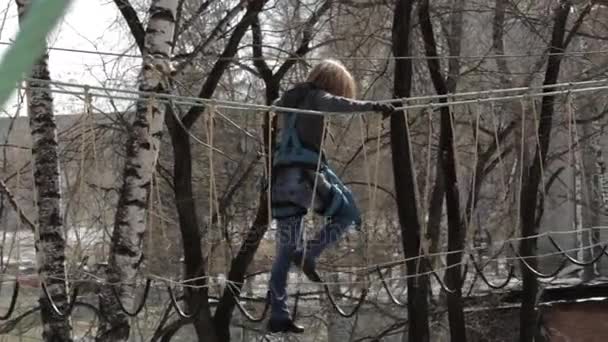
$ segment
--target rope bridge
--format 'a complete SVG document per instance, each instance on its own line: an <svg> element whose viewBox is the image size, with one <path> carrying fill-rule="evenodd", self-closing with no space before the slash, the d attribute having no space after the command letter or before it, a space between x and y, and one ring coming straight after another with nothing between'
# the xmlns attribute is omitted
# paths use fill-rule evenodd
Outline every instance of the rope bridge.
<svg viewBox="0 0 608 342"><path fill-rule="evenodd" d="M510 196L518 201L523 180L524 155L530 144L540 144L536 128L539 120L535 99L548 95L563 96L563 129L567 141L565 150L556 152L555 159L567 159L566 166L582 165L581 140L588 138L579 134L577 127L581 123L600 120L604 112L590 119L577 117L577 102L607 94L608 78L527 88L500 89L449 94L445 96L421 96L404 99L388 99L381 102L402 103L397 109L403 112L408 122L423 118L428 124L421 140L411 136L413 141L422 141L418 160L414 160L414 168L421 171L422 187L418 190L423 221L428 231L427 204L430 197L434 147L433 115L439 107L449 106L456 122L464 120L471 128L472 134L464 136L453 124L454 136L459 137L457 166L467 171L473 187L480 171L490 173L496 167L499 192L495 211L504 211L510 220L505 235L513 235L519 226L519 202L515 204L516 215L508 211ZM323 288L322 294L339 315L346 318L354 316L368 300L373 286L384 292L390 305L405 306L391 283L429 275L441 290L448 293L459 291L471 295L479 281L492 290L501 290L512 284L517 275L517 265L525 268L547 283L555 280L568 265L587 267L598 265L604 256L608 256L608 244L597 241L567 249L556 238L603 232L607 227L582 228L580 222L573 230L544 232L528 237L510 237L483 247L473 245L470 236L467 240L471 245L459 251L432 251L425 244L418 257L387 262L372 262L369 232L364 232L366 243L364 247L365 266L349 268L349 272L359 280L313 283ZM217 122L221 122L256 144L260 144L264 139L226 113L232 110L246 117L256 117L258 112L274 112L284 108L235 101L151 93L117 88L90 86L73 83L49 81L54 94L75 97L83 102L83 123L80 127L80 171L84 172L85 150L92 150L95 169L99 169L95 133L92 112L106 112L99 101L109 108L113 101L161 101L176 110L170 111L181 125L179 106L205 106L204 139L197 131L182 126L194 143L205 149L208 168L208 227L219 229L223 226L218 184L222 178L216 172L221 158L234 164L241 165L231 154L218 146L223 143L217 136ZM357 115L360 125L360 149L365 167L365 183L367 187L368 209L365 213L367 222L378 222L381 216L378 212L380 171L383 128L382 119ZM201 288L193 284L196 279L175 280L165 275L149 272L142 276L145 284L140 301L129 308L121 303L121 310L130 317L138 316L146 306L151 288L164 286L174 311L181 317L188 318L198 314L199 307L189 312L180 307L181 296L177 294L176 287ZM85 271L83 262L68 279L73 288L68 307L62 310L53 304L52 308L58 316L64 317L80 306L92 310L103 320L103 314L93 305L79 300L79 293L86 284L115 287L96 274ZM245 318L253 322L263 321L268 311L268 299L264 299L264 308L257 316L247 310L243 302L256 299L240 297L240 284L230 282L221 277L205 276L211 282L203 287L227 289L233 293L237 307ZM8 256L9 261L15 251L17 261L21 259L19 232L22 223L35 231L35 224L30 221L5 180L0 185L0 189L17 213L17 226ZM162 199L157 171L149 207L149 225L160 224L165 232L167 223L172 224ZM524 257L519 255L515 244L528 240L544 239L555 251ZM353 301L349 311L339 305L331 286L359 286L361 292ZM332 127L340 125L335 118L338 114L296 109L287 109L293 112L327 116L322 143L323 148L333 148L327 144ZM412 260L426 264L428 271L404 276L387 276L388 272ZM19 300L20 278L18 273L14 280L9 306L0 316L0 320L9 320L14 313ZM458 288L448 288L441 275L450 267L464 267L462 282ZM468 214L462 213L468 233L472 233L476 221L479 231L482 225L477 205ZM600 182L597 189L586 189L587 193L599 190L605 211L608 206L605 168L596 175ZM527 261L531 259L558 258L557 267L550 271L534 268ZM489 264L500 261L507 262L506 272L497 282L485 270ZM466 257L459 263L449 266L437 266L437 261L452 253L460 253ZM546 198L549 187L560 175L545 175L548 165L541 165L545 179L541 192ZM294 297L294 316L304 295L299 290ZM46 288L45 279L39 279L43 292L50 302L55 303ZM588 169L580 172L582 188L587 187ZM483 155L483 144L495 146L488 156ZM488 157L486 168L480 170L476 167L481 159ZM472 203L486 199L472 191ZM314 285L308 282L291 282L291 287ZM504 135L507 130L516 137L510 142L506 141ZM575 200L576 194L568 189L566 196L569 201ZM20 183L21 169L15 173L17 188ZM514 151L511 164L507 165L508 151ZM590 253L590 258L572 257L582 253ZM266 177L272 178L272 169L263 170ZM377 136L373 139L365 139L370 130ZM499 107L508 107L502 111L512 116L498 114ZM491 254L485 261L475 256ZM7 276L8 260L4 269L1 277ZM491 123L490 128L482 126L482 122ZM470 161L475 167L466 167ZM258 157L264 154L257 150Z"/></svg>

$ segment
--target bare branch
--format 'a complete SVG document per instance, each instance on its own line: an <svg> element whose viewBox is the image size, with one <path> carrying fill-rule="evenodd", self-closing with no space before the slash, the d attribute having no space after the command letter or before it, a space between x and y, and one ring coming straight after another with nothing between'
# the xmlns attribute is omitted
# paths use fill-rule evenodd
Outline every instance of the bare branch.
<svg viewBox="0 0 608 342"><path fill-rule="evenodd" d="M19 215L22 221L26 223L29 228L34 232L36 231L36 225L28 218L15 199L15 197L2 179L0 179L0 191L7 196L9 202L13 208Z"/></svg>
<svg viewBox="0 0 608 342"><path fill-rule="evenodd" d="M295 57L301 57L310 51L309 45L314 36L313 31L314 27L321 17L328 11L332 4L332 0L326 0L311 16L304 25L302 37L302 40L298 48L293 55ZM287 59L279 69L275 75L275 78L282 79L288 70L296 63L296 59Z"/></svg>
<svg viewBox="0 0 608 342"><path fill-rule="evenodd" d="M496 55L505 55L504 46L504 34L505 12L507 0L496 0L492 28L492 48ZM501 79L511 85L511 81L509 75L511 74L506 59L500 58L495 59Z"/></svg>
<svg viewBox="0 0 608 342"><path fill-rule="evenodd" d="M187 66L191 64L193 60L211 44L232 20L240 11L244 9L244 6L247 2L247 0L242 0L228 12L213 29L205 41L197 45L195 49L191 52L187 54L188 58L187 60L179 64L175 69L175 73L179 73L183 71Z"/></svg>
<svg viewBox="0 0 608 342"><path fill-rule="evenodd" d="M566 37L564 41L564 47L566 48L579 30L586 17L590 12L594 5L594 3L593 2L589 2L581 12L570 31Z"/></svg>
<svg viewBox="0 0 608 342"><path fill-rule="evenodd" d="M145 30L135 10L132 6L129 0L114 0L115 3L120 11L128 26L132 34L141 53L143 54L145 49Z"/></svg>
<svg viewBox="0 0 608 342"><path fill-rule="evenodd" d="M241 40L245 34L247 30L266 2L266 0L250 0L248 3L248 8L246 13L236 26L228 42L225 47L223 52L218 59L211 70L201 90L197 96L201 98L209 98L213 95L224 72L230 64L230 60L236 53ZM191 107L182 120L186 127L191 127L204 110L205 106L200 105Z"/></svg>
<svg viewBox="0 0 608 342"><path fill-rule="evenodd" d="M254 60L253 63L260 75L262 79L266 82L270 81L273 75L271 70L266 62L263 57L263 39L262 35L258 16L256 16L253 22L251 27L252 31L252 48Z"/></svg>
<svg viewBox="0 0 608 342"><path fill-rule="evenodd" d="M217 0L209 0L202 2L197 10L191 15L189 19L185 21L182 25L175 25L177 26L176 33L174 40L177 40L177 36L178 37L187 30L188 30L190 26L194 23L194 21L200 18L202 14L212 3L216 1ZM186 0L181 0L184 1ZM180 17L179 15L178 18Z"/></svg>

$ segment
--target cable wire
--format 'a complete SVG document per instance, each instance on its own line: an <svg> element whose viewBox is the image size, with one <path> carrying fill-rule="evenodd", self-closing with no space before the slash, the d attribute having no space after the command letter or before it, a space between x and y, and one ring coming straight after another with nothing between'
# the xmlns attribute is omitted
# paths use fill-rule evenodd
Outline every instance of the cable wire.
<svg viewBox="0 0 608 342"><path fill-rule="evenodd" d="M262 57L244 56L227 57L201 56L197 57L198 60L204 60L241 61L250 61L263 60L284 61L288 60L305 61L313 61L324 60L328 58L336 59L346 61L365 61L372 60L376 61L395 60L425 60L436 59L441 60L460 59L464 60L503 59L514 59L538 57L559 56L584 56L602 54L608 53L608 50L588 50L586 51L570 51L554 53L520 54L498 54L476 55L457 55L435 56L400 56L372 57L368 56L364 57L350 56L317 57L305 56L266 56ZM47 50L103 56L135 58L141 59L142 55L107 51L101 51L59 47L48 47ZM0 45L11 46L13 42L0 41Z"/></svg>

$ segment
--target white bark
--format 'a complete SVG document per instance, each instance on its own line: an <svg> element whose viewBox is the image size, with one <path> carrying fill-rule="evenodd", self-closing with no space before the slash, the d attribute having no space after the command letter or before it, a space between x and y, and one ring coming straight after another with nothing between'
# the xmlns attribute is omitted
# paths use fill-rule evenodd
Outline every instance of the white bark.
<svg viewBox="0 0 608 342"><path fill-rule="evenodd" d="M35 198L38 212L36 238L36 254L39 277L46 285L49 295L59 309L65 312L68 303L65 261L65 248L66 244L61 210L62 204L62 199L58 152L57 130L53 110L53 99L49 84L43 81L51 80L48 68L48 54L45 52L33 67L30 76L33 80L27 83L28 114L32 139L32 145ZM52 310L49 298L41 291L39 300L41 308L41 316L43 327L43 340L48 341L72 341L72 328L68 317L61 317ZM20 20L26 16L31 0L16 0Z"/></svg>
<svg viewBox="0 0 608 342"><path fill-rule="evenodd" d="M149 193L158 154L165 112L163 103L143 97L138 101L135 120L130 128L125 165L123 172L123 182L116 214L108 270L106 276L108 283L121 285L115 287L124 305L128 308L132 307L133 284L137 270L143 258L143 237L146 230L146 212ZM169 67L177 4L178 0L153 0L149 10L150 19L146 32L145 45L139 89L143 91L160 92L164 89L163 85L170 71ZM112 289L107 286L102 290L100 301L102 307L110 321L101 327L98 333L98 341L127 341L129 334L129 322L126 315L120 311L118 304L111 293Z"/></svg>

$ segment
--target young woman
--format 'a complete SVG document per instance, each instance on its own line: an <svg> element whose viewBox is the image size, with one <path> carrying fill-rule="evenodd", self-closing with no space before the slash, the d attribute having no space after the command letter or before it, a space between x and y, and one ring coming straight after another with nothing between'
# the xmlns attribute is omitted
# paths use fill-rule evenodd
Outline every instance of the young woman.
<svg viewBox="0 0 608 342"><path fill-rule="evenodd" d="M272 332L287 332L302 333L304 329L293 322L287 307L287 294L286 289L288 272L292 262L301 267L306 276L312 281L321 282L315 270L316 260L327 247L333 244L351 227L358 227L361 223L360 214L351 192L328 166L320 146L324 130L324 116L320 115L295 113L284 111L279 113L282 117L281 133L273 161L273 170L271 183L272 215L276 222L277 231L275 260L271 272L270 285L271 315L268 328ZM392 105L369 101L357 101L352 99L356 96L356 85L352 76L340 62L325 59L314 67L308 77L306 82L298 85L286 92L274 105L278 107L303 109L327 112L363 112L374 111L389 115L394 111ZM316 180L313 211L327 218L327 223L313 239L304 244L302 240L302 219L313 204L313 189ZM316 169L321 156L321 163L318 173Z"/></svg>

